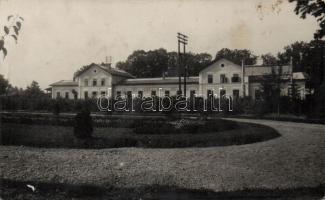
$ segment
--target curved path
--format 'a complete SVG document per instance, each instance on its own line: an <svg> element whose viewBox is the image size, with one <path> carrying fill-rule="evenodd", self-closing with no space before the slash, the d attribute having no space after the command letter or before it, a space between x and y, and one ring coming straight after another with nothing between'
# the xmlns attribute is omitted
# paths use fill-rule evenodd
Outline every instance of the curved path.
<svg viewBox="0 0 325 200"><path fill-rule="evenodd" d="M118 187L134 187L155 184L176 186L191 189L210 189L216 191L223 191L238 190L248 188L265 188L269 189L280 188L315 187L325 183L325 125L321 125L261 120L232 119L234 120L264 124L276 129L282 136L272 140L253 144L235 146L200 148L161 149L122 148L114 149L92 150L62 149L46 149L10 146L0 146L0 171L3 178L15 180L56 182L76 184L85 183L99 185L114 185Z"/></svg>

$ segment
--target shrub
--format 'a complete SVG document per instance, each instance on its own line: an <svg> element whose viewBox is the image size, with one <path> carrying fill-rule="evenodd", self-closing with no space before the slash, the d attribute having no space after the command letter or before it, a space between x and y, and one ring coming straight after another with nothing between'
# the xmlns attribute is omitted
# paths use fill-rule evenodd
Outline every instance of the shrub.
<svg viewBox="0 0 325 200"><path fill-rule="evenodd" d="M88 110L82 110L81 112L77 113L77 115L75 117L74 130L74 136L80 139L85 139L90 138L92 137L93 129L93 123L92 119Z"/></svg>
<svg viewBox="0 0 325 200"><path fill-rule="evenodd" d="M60 113L60 106L58 102L59 101L54 101L53 104L53 114L55 115L59 115Z"/></svg>
<svg viewBox="0 0 325 200"><path fill-rule="evenodd" d="M143 120L137 120L133 123L132 127L134 128L133 131L134 133L139 134L150 134L148 135L155 134L171 134L175 133L175 129L172 125L165 121L161 120L152 120L149 122L147 122Z"/></svg>

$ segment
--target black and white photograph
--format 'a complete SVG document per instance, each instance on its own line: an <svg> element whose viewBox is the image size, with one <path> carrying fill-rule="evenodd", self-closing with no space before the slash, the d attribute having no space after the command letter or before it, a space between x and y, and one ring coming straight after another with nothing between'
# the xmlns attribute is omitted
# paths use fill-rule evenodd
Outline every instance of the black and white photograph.
<svg viewBox="0 0 325 200"><path fill-rule="evenodd" d="M325 200L325 0L319 0L0 0L0 200L235 200Z"/></svg>

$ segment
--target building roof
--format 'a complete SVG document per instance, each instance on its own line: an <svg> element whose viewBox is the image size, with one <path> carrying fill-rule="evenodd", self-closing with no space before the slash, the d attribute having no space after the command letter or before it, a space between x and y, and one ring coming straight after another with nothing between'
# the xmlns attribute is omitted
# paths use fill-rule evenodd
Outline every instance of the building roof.
<svg viewBox="0 0 325 200"><path fill-rule="evenodd" d="M71 80L63 80L50 84L50 86L78 86L78 82Z"/></svg>
<svg viewBox="0 0 325 200"><path fill-rule="evenodd" d="M110 64L97 64L93 63L89 65L82 68L80 69L82 70L77 71L74 76L76 77L79 76L90 68L94 66L96 66L100 68L108 73L113 74L111 75L121 76L129 78L134 78L134 76L127 72L123 70L115 68L112 68Z"/></svg>
<svg viewBox="0 0 325 200"><path fill-rule="evenodd" d="M304 72L294 72L293 75L293 79L298 80L305 80L309 78L308 74Z"/></svg>
<svg viewBox="0 0 325 200"><path fill-rule="evenodd" d="M169 77L163 78L159 77L161 78L140 78L130 79L126 79L119 83L118 85L145 85L164 84L178 84L178 77ZM190 84L198 84L199 82L199 77L197 76L193 77L188 77L187 79L187 83ZM182 78L182 83L183 81L183 76Z"/></svg>

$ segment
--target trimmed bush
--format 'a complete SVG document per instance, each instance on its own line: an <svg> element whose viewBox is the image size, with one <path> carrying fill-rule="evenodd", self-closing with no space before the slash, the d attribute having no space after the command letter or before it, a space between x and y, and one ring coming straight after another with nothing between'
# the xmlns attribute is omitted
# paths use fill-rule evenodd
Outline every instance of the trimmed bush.
<svg viewBox="0 0 325 200"><path fill-rule="evenodd" d="M82 111L78 113L75 117L74 132L75 137L79 138L80 139L85 139L90 138L92 137L93 129L93 123L92 119L88 110L82 110Z"/></svg>

